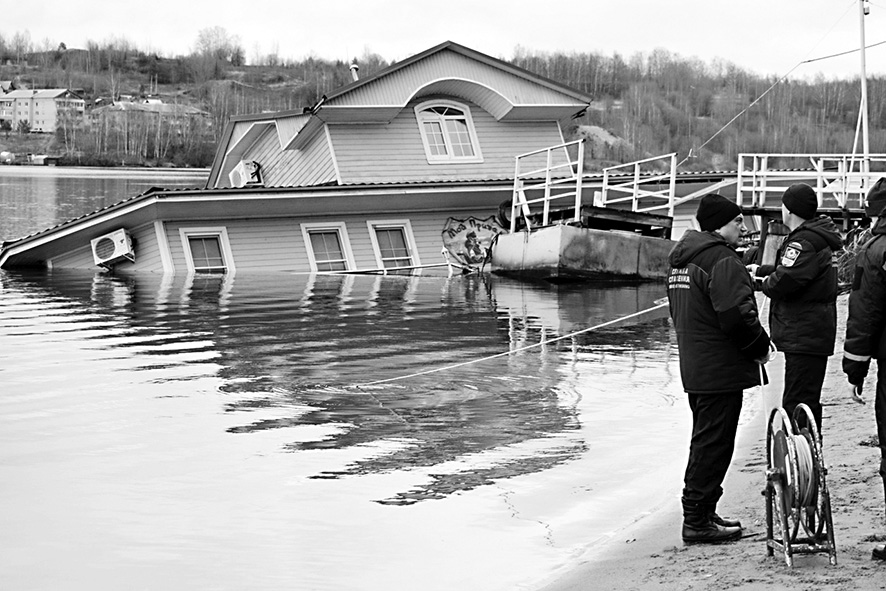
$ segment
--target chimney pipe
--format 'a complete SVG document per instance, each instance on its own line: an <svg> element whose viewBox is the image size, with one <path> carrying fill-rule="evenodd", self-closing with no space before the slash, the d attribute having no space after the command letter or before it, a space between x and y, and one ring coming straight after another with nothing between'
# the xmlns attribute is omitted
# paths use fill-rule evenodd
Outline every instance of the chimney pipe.
<svg viewBox="0 0 886 591"><path fill-rule="evenodd" d="M358 73L359 67L356 61L357 60L354 60L349 67L353 81L357 81L359 78Z"/></svg>

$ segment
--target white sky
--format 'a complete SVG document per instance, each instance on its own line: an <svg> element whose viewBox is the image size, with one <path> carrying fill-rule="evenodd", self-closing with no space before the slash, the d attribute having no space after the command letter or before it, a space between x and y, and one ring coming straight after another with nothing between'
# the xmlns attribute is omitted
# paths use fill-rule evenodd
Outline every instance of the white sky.
<svg viewBox="0 0 886 591"><path fill-rule="evenodd" d="M610 56L617 52L625 59L660 48L685 58L696 57L709 64L718 57L757 74L811 78L820 72L827 78L850 78L859 74L862 60L859 53L797 66L805 60L859 49L861 34L859 0L562 0L554 2L517 0L448 0L437 4L420 0L151 0L144 2L46 0L27 2L7 0L3 4L0 32L8 41L17 32L28 32L33 43L85 47L88 40L102 42L123 37L138 49L170 57L192 51L200 29L219 26L239 38L249 63L256 55L276 52L283 59L308 57L348 60L372 51L389 61L403 59L449 39L496 58L511 58L518 46L530 52L588 52ZM886 0L872 0L864 28L867 46L886 41ZM866 74L886 77L886 42L866 51Z"/></svg>

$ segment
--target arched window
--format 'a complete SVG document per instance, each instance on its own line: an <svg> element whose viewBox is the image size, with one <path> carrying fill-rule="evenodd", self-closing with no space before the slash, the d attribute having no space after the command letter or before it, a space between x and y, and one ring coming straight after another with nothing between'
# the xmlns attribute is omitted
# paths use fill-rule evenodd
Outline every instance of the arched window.
<svg viewBox="0 0 886 591"><path fill-rule="evenodd" d="M481 162L482 158L469 108L464 105L447 101L424 102L414 108L418 121L427 157L430 163L464 162Z"/></svg>

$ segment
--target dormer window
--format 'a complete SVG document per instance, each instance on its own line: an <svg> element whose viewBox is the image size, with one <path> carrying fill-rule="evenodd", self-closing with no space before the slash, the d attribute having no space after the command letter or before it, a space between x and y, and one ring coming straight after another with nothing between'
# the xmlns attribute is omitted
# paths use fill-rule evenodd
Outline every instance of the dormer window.
<svg viewBox="0 0 886 591"><path fill-rule="evenodd" d="M465 105L449 101L430 101L414 107L428 161L430 163L482 162L482 158L469 108Z"/></svg>

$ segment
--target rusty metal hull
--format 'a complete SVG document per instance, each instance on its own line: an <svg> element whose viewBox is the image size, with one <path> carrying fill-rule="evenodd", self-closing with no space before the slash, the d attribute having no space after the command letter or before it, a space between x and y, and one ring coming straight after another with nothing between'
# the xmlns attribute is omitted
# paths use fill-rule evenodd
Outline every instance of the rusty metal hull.
<svg viewBox="0 0 886 591"><path fill-rule="evenodd" d="M491 272L503 275L546 280L556 282L590 280L663 280L668 271L667 257L675 242L669 239L641 235L637 233L574 227L566 225L556 225L528 232L518 232L500 235L492 251Z"/></svg>

